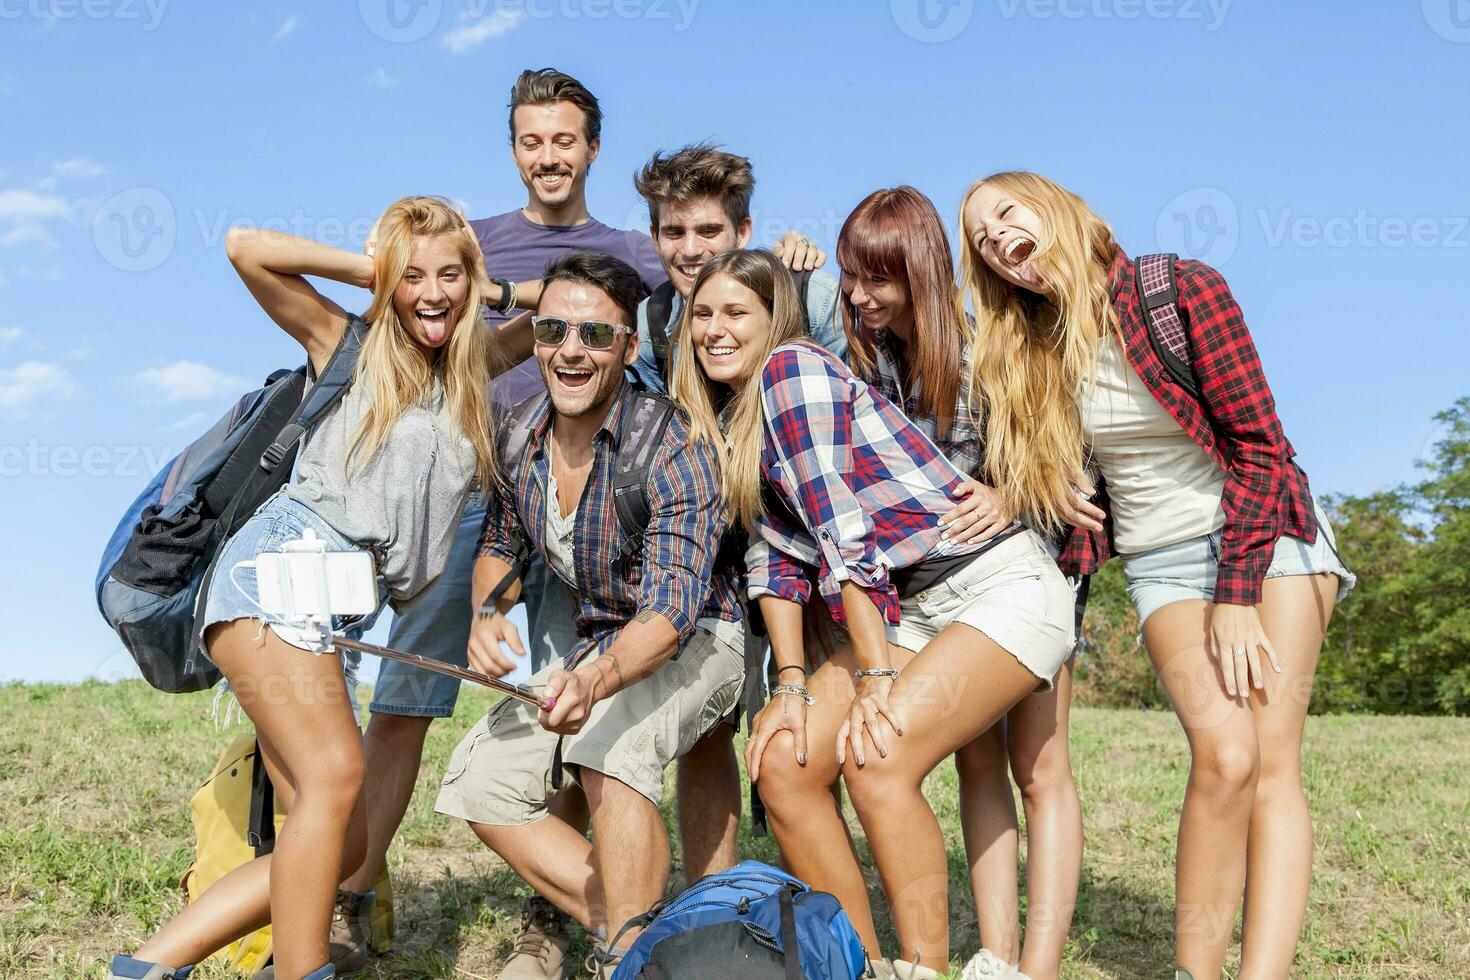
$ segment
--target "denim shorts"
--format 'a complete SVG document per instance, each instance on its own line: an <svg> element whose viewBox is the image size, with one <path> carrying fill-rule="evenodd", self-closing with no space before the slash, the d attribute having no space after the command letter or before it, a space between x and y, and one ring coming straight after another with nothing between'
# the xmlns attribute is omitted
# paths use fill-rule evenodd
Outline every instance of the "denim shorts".
<svg viewBox="0 0 1470 980"><path fill-rule="evenodd" d="M255 513L221 548L204 605L204 613L196 622L201 635L209 625L244 618L263 620L268 618L259 605L255 568L235 567L242 562L253 562L259 554L280 551L285 542L301 538L308 529L325 542L328 551L359 551L361 547L345 537L304 504L288 496L282 491L272 496ZM333 619L333 630L348 636L359 636L371 626L388 600L386 587L379 577L379 601L377 610L369 615ZM289 626L271 624L271 630L287 642L307 650L311 647ZM353 654L347 659L355 663L357 655Z"/></svg>
<svg viewBox="0 0 1470 980"><path fill-rule="evenodd" d="M1013 656L1049 688L1074 646L1075 594L1036 533L1026 530L1004 541L918 595L900 601L900 624L888 627L889 643L917 652L951 623L960 622L979 630Z"/></svg>
<svg viewBox="0 0 1470 980"><path fill-rule="evenodd" d="M473 568L485 514L483 495L477 491L468 500L442 574L406 607L396 612L387 645L456 666L467 667L467 651L472 615L471 604ZM570 653L577 642L574 626L575 604L560 580L546 570L542 561L534 560L525 575L522 590L530 633L527 642L531 674ZM461 685L458 679L394 661L385 661L380 666L369 710L374 713L413 717L452 717Z"/></svg>
<svg viewBox="0 0 1470 980"><path fill-rule="evenodd" d="M1213 600L1223 532L1217 532L1123 557L1123 567L1129 595L1138 612L1140 629L1149 616L1165 605L1182 600ZM1340 579L1336 600L1339 604L1355 586L1356 578L1343 564L1335 552L1335 536L1321 508L1315 510L1319 533L1312 545L1288 534L1278 540L1266 578L1301 575L1334 574Z"/></svg>

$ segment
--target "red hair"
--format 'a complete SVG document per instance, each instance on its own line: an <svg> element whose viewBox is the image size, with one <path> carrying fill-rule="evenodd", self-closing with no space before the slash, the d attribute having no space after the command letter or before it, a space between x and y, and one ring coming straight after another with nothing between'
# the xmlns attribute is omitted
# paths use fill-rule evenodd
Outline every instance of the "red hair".
<svg viewBox="0 0 1470 980"><path fill-rule="evenodd" d="M906 185L874 191L859 204L844 222L837 242L837 261L843 272L876 274L902 280L908 288L915 323L906 381L922 379L919 409L934 418L941 433L952 423L962 380L962 358L966 327L961 296L956 284L951 250L942 221L931 201L915 188ZM856 309L844 291L841 301L849 358L857 374L871 380L877 358L872 331L859 329Z"/></svg>

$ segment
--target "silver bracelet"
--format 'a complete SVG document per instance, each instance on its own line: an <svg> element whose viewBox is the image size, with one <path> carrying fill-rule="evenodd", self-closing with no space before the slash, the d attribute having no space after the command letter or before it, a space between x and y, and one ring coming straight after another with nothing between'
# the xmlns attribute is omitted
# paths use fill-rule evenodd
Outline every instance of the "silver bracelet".
<svg viewBox="0 0 1470 980"><path fill-rule="evenodd" d="M781 694L788 694L796 696L802 699L807 706L815 705L815 699L804 686L792 684L778 684L771 689L771 696L774 697Z"/></svg>
<svg viewBox="0 0 1470 980"><path fill-rule="evenodd" d="M864 677L883 677L896 678L900 676L900 670L893 668L875 668L871 669L858 669L854 671L854 676L855 680L860 680Z"/></svg>

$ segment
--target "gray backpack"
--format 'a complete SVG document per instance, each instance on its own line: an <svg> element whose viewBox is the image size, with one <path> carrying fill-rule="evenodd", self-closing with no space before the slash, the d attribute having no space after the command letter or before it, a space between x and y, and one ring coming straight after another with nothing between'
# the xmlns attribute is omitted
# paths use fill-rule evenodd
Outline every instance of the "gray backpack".
<svg viewBox="0 0 1470 980"><path fill-rule="evenodd" d="M289 478L302 437L350 388L367 326L360 318L351 315L342 339L320 377L303 399L308 377L306 366L272 373L262 388L247 393L218 421L161 470L123 515L104 551L95 584L99 609L153 687L172 694L208 689L220 679L219 671L206 659L195 656L200 640L196 619L214 572L214 559L224 542Z"/></svg>

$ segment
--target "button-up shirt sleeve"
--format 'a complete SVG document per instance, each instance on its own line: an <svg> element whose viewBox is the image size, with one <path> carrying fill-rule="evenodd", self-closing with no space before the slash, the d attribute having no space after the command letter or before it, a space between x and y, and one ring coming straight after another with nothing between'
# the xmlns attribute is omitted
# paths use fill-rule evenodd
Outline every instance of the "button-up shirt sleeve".
<svg viewBox="0 0 1470 980"><path fill-rule="evenodd" d="M802 604L809 601L812 591L810 570L796 559L772 545L757 533L752 535L745 557L747 572L747 597L753 600L768 595Z"/></svg>
<svg viewBox="0 0 1470 980"><path fill-rule="evenodd" d="M851 581L872 595L874 602L891 622L896 622L898 602L885 565L878 561L873 522L844 477L853 472L854 409L852 403L857 379L839 374L820 353L801 344L778 349L767 362L761 377L763 405L779 465L786 470L785 481L795 492L790 503L811 531L832 579L838 583Z"/></svg>
<svg viewBox="0 0 1470 980"><path fill-rule="evenodd" d="M517 559L512 544L517 519L513 503L506 496L507 490L495 485L484 494L485 512L475 557L495 557L513 565Z"/></svg>
<svg viewBox="0 0 1470 980"><path fill-rule="evenodd" d="M1226 517L1214 601L1253 605L1260 603L1262 584L1281 531L1280 508L1290 451L1255 347L1239 307L1222 276L1213 268L1195 261L1178 262L1179 306L1188 324L1194 363L1204 405L1229 450L1221 503Z"/></svg>
<svg viewBox="0 0 1470 980"><path fill-rule="evenodd" d="M727 524L720 488L718 461L714 449L703 442L691 444L685 438L666 444L651 467L649 503L652 514L645 536L640 612L652 611L666 618L678 631L681 643L688 638L711 593L711 577L717 546ZM669 425L685 427L675 419Z"/></svg>

